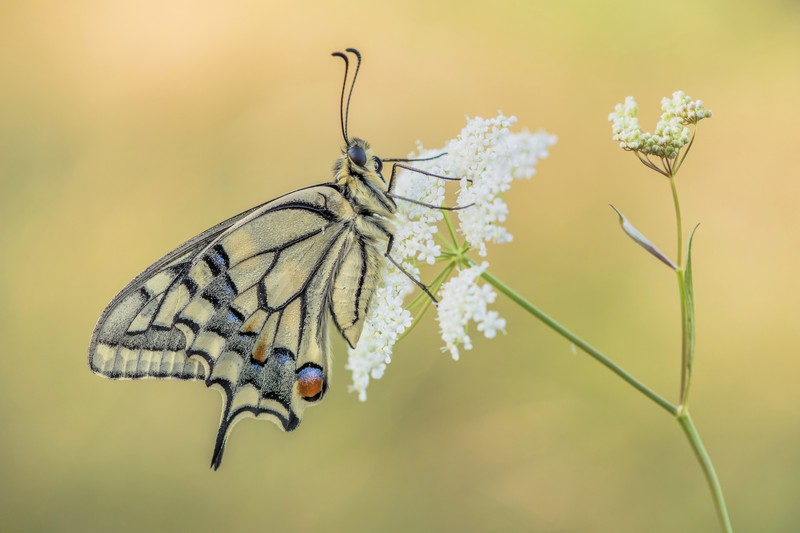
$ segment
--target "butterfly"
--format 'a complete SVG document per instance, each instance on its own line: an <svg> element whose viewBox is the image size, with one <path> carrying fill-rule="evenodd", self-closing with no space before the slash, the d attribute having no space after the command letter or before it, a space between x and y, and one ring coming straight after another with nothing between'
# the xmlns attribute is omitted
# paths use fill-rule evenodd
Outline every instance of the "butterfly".
<svg viewBox="0 0 800 533"><path fill-rule="evenodd" d="M446 180L458 180L402 164L425 159L380 159L365 140L348 136L349 104L363 56L355 49L347 49L358 60L344 105L350 62L345 52L331 54L344 60L345 70L340 103L340 123L345 144L333 170L333 181L300 189L250 209L212 227L165 255L131 281L105 308L92 334L87 362L93 372L112 379L164 379L201 380L222 393L223 407L210 467L218 469L233 424L246 417L267 418L287 432L299 427L305 408L322 400L328 390L331 361L329 321L352 348L358 343L373 294L380 281L380 270L388 260L414 281L432 300L436 298L391 255L394 236L392 221L399 200L421 203L392 193L398 167ZM394 163L388 182L382 174L384 162ZM460 207L428 207L454 210Z"/></svg>

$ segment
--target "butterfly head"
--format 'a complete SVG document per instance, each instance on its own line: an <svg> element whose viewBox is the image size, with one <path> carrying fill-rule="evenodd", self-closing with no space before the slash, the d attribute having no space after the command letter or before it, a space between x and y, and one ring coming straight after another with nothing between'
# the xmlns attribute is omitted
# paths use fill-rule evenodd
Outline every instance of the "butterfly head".
<svg viewBox="0 0 800 533"><path fill-rule="evenodd" d="M338 159L334 169L335 179L340 186L354 186L355 181L367 181L381 189L385 189L385 179L382 174L383 162L372 150L368 142L358 138L352 138L342 151L342 156Z"/></svg>
<svg viewBox="0 0 800 533"><path fill-rule="evenodd" d="M357 138L355 138L347 150L347 157L351 166L351 172L357 172L362 174L375 173L381 180L385 182L382 174L383 162L378 156L373 153L367 142Z"/></svg>

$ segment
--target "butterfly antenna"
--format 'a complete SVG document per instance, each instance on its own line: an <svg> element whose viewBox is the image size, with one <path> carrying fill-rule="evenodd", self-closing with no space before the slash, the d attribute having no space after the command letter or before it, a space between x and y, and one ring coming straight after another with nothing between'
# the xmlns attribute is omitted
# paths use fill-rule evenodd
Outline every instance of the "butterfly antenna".
<svg viewBox="0 0 800 533"><path fill-rule="evenodd" d="M345 115L345 120L344 124L345 132L348 132L349 113L350 101L352 96L353 90L357 77L362 61L362 57L359 51L353 48L347 48L346 51L353 54L357 57L357 63L354 75L348 96Z"/></svg>
<svg viewBox="0 0 800 533"><path fill-rule="evenodd" d="M340 102L340 121L343 137L348 146L350 143L347 135L344 102L344 97L346 90L346 85L349 66L349 58L343 53L338 51L331 54L332 56L339 57L343 59L345 63L345 71ZM348 109L349 107L349 97L348 99ZM351 94L352 92L352 86L351 88Z"/></svg>

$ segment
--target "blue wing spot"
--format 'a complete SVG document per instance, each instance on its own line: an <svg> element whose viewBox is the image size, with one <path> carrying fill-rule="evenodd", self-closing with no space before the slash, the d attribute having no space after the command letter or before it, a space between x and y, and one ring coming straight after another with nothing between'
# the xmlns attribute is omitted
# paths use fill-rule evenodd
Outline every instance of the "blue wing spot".
<svg viewBox="0 0 800 533"><path fill-rule="evenodd" d="M297 372L297 376L298 380L309 380L322 379L323 376L321 368L306 366Z"/></svg>
<svg viewBox="0 0 800 533"><path fill-rule="evenodd" d="M294 359L293 353L289 350L285 348L276 348L273 352L273 356L276 362L280 365L284 365L288 364L293 363Z"/></svg>

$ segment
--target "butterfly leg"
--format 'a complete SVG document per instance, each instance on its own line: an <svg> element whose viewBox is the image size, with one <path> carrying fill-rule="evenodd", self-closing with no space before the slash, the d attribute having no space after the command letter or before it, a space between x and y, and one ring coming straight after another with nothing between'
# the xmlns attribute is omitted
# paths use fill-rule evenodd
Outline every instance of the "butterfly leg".
<svg viewBox="0 0 800 533"><path fill-rule="evenodd" d="M408 272L405 269L402 265L391 256L391 250L393 245L394 237L390 232L386 232L388 239L387 249L384 256L407 277L412 281L432 300L435 305L438 304L438 301L425 285Z"/></svg>
<svg viewBox="0 0 800 533"><path fill-rule="evenodd" d="M392 193L396 177L397 167L432 177L448 181L460 181L462 178L455 178L436 174L404 164L398 163L394 163L392 166L392 170L387 190L388 193Z"/></svg>
<svg viewBox="0 0 800 533"><path fill-rule="evenodd" d="M425 158L385 158L381 160L385 163L402 162L421 162L434 160L442 157L448 154L446 152L442 152L437 155Z"/></svg>
<svg viewBox="0 0 800 533"><path fill-rule="evenodd" d="M387 197L388 196L393 199L406 201L414 204L419 205L433 209L437 209L447 211L456 211L465 209L471 207L476 204L472 203L464 206L449 207L445 206L438 206L430 204L409 198L393 194L387 193Z"/></svg>
<svg viewBox="0 0 800 533"><path fill-rule="evenodd" d="M405 201L434 209L438 209L448 211L456 211L470 207L475 204L463 206L453 207L437 206L394 194L393 191L398 167L432 177L439 179L450 181L460 181L461 178L448 177L432 173L410 166L395 163L392 167L392 170L386 194L391 198ZM467 179L468 183L473 180Z"/></svg>

